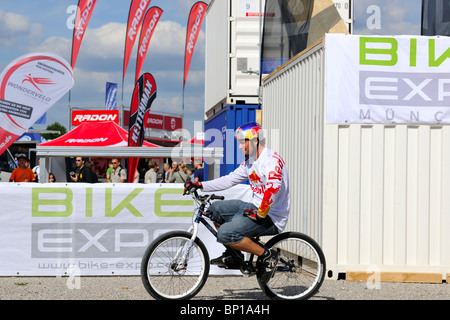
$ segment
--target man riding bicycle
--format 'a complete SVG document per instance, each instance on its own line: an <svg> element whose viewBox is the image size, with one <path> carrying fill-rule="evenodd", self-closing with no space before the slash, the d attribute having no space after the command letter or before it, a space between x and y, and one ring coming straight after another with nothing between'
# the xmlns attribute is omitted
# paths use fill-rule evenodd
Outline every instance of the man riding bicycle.
<svg viewBox="0 0 450 320"><path fill-rule="evenodd" d="M262 266L266 275L270 277L275 269L278 259L278 254L275 250L265 249L254 242L250 238L257 236L273 235L283 231L287 223L289 211L289 184L288 173L283 159L275 152L265 147L265 141L262 128L256 122L249 122L237 128L235 136L245 157L245 161L230 174L213 180L195 183L190 181L185 184L185 192L200 189L206 192L225 190L245 181L249 180L251 189L253 193L251 202L246 202L239 200L229 200L212 203L209 209L215 218L225 222L218 228L217 241L223 244L227 247L226 251L218 258L211 260L211 263L223 267L232 269L241 267L239 262L234 260L230 247L238 251L244 251L258 255L257 265Z"/></svg>

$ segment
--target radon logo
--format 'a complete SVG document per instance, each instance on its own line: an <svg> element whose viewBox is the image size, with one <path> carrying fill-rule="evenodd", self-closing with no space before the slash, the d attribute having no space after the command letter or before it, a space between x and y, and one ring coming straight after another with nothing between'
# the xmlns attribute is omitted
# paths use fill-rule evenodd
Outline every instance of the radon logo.
<svg viewBox="0 0 450 320"><path fill-rule="evenodd" d="M56 84L48 78L34 77L32 77L30 73L27 77L26 75L25 78L22 82L23 85L25 81L30 83L38 90L42 93L44 92L38 87L38 83L40 85L51 85Z"/></svg>

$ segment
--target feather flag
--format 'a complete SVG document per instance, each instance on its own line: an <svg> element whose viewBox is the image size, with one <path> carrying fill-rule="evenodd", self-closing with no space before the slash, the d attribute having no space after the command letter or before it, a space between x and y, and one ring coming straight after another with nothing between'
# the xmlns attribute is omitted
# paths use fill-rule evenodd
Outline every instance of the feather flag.
<svg viewBox="0 0 450 320"><path fill-rule="evenodd" d="M71 66L73 70L74 68L83 37L97 0L80 0L78 4L77 14L76 14L72 45Z"/></svg>
<svg viewBox="0 0 450 320"><path fill-rule="evenodd" d="M144 73L138 80L135 85L132 97L129 124L129 129L128 146L133 147L142 146L144 138L145 120L146 116L150 109L152 103L156 97L156 83L154 77L148 73ZM128 165L128 182L133 183L136 170L138 164L139 158L129 158Z"/></svg>
<svg viewBox="0 0 450 320"><path fill-rule="evenodd" d="M147 12L144 19L142 26L142 30L140 35L137 56L136 71L135 78L135 82L138 80L142 67L144 61L148 50L150 41L157 24L163 12L163 10L158 7L151 7Z"/></svg>
<svg viewBox="0 0 450 320"><path fill-rule="evenodd" d="M125 43L124 55L123 78L124 79L128 64L131 53L135 42L141 27L143 19L151 1L149 0L132 0L130 7L127 25L127 29Z"/></svg>
<svg viewBox="0 0 450 320"><path fill-rule="evenodd" d="M185 55L184 73L183 88L184 89L190 65L195 46L207 8L207 4L201 1L195 3L192 7L190 12L188 21L186 38Z"/></svg>
<svg viewBox="0 0 450 320"><path fill-rule="evenodd" d="M73 72L68 62L58 56L48 53L40 53L38 52L25 55L18 58L9 64L0 75L0 155L29 128L41 118L46 111L50 108L65 94L74 86Z"/></svg>

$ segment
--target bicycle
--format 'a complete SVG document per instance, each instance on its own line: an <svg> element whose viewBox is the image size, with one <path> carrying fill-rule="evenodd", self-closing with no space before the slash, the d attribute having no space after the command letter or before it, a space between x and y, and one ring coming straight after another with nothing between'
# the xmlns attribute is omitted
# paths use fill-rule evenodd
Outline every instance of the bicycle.
<svg viewBox="0 0 450 320"><path fill-rule="evenodd" d="M203 242L198 237L198 226L201 222L215 237L218 233L208 220L217 225L222 224L206 210L212 200L224 200L224 197L215 195L200 195L194 190L193 198L198 207L194 212L192 226L186 231L170 231L156 238L147 248L142 258L141 271L141 278L147 291L153 298L162 300L171 299L191 299L200 291L206 282L210 268L210 261L207 249ZM325 257L321 248L310 236L297 232L284 232L273 236L265 243L259 238L251 239L262 246L269 248L276 248L280 255L276 270L270 279L266 280L261 269L256 265L255 256L250 253L248 259L243 258L232 249L233 256L240 262L240 271L247 276L255 275L262 290L267 296L273 299L308 299L317 292L323 283L326 267Z"/></svg>

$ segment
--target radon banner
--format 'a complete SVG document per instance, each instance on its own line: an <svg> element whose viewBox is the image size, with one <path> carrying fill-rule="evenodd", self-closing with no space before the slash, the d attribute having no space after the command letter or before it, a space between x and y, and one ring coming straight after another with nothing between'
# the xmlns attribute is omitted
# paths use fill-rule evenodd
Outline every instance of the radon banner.
<svg viewBox="0 0 450 320"><path fill-rule="evenodd" d="M188 20L187 28L186 41L185 52L184 75L183 88L185 87L186 81L188 74L192 57L194 50L201 28L202 23L207 9L207 4L203 2L199 1L194 4L191 9Z"/></svg>
<svg viewBox="0 0 450 320"><path fill-rule="evenodd" d="M74 30L73 32L71 64L72 69L74 68L78 54L81 44L83 38L89 21L95 6L97 0L80 0L78 4L77 14L76 14Z"/></svg>
<svg viewBox="0 0 450 320"><path fill-rule="evenodd" d="M450 37L398 36L361 36L328 34L325 41L326 55L326 118L328 123L373 123L390 124L394 123L409 124L450 124Z"/></svg>
<svg viewBox="0 0 450 320"><path fill-rule="evenodd" d="M30 127L52 106L65 94L73 87L74 83L72 68L65 60L53 54L47 53L32 53L20 57L7 66L0 75L0 155Z"/></svg>
<svg viewBox="0 0 450 320"><path fill-rule="evenodd" d="M158 22L163 12L163 10L158 7L151 7L147 12L144 19L142 26L142 30L140 35L137 56L136 68L135 81L137 81L140 75L141 70L148 50L151 38Z"/></svg>
<svg viewBox="0 0 450 320"><path fill-rule="evenodd" d="M156 97L156 83L154 78L150 73L145 73L137 80L132 97L129 121L129 129L128 146L133 147L142 146L144 138L145 125L148 113L151 107L152 102ZM128 182L133 183L136 171L139 158L129 158L128 165Z"/></svg>
<svg viewBox="0 0 450 320"><path fill-rule="evenodd" d="M173 230L187 230L192 224L194 201L191 196L183 196L183 184L110 184L102 183L92 184L82 183L72 184L60 183L48 184L24 183L20 184L0 183L0 201L2 205L2 213L0 217L0 260L2 264L0 276L128 275L139 275L142 256L150 242L163 233ZM202 224L199 228L199 237L206 244L211 258L220 255L224 249ZM222 195L227 199L238 199L250 201L251 191L248 185L239 185L229 190L216 193ZM223 269L212 267L211 273L221 273Z"/></svg>
<svg viewBox="0 0 450 320"><path fill-rule="evenodd" d="M124 79L128 64L131 53L135 42L137 38L147 9L150 4L151 0L132 0L130 6L129 14L128 18L126 34L124 53L123 80Z"/></svg>

